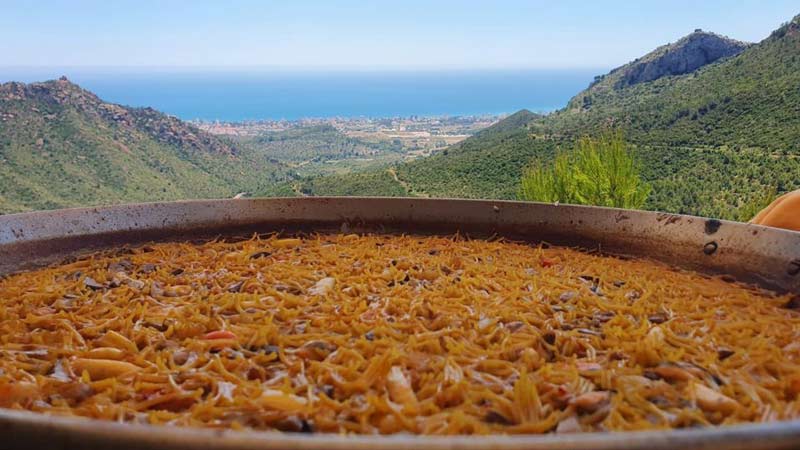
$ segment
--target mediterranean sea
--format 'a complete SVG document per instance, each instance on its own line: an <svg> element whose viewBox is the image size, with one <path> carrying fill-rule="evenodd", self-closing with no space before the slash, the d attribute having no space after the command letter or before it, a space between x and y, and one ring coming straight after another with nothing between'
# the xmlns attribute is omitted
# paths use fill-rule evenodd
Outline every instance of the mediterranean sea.
<svg viewBox="0 0 800 450"><path fill-rule="evenodd" d="M111 68L99 69L77 68L0 68L0 81L16 81L31 82L57 78L63 75L108 102L141 107L148 106L186 120L194 119L232 121L341 117L365 117L450 116L512 113L524 108L536 112L548 112L564 107L571 97L588 86L596 74L606 73L607 69L527 70L351 71L320 71L308 72L259 69L255 70L143 69Z"/></svg>

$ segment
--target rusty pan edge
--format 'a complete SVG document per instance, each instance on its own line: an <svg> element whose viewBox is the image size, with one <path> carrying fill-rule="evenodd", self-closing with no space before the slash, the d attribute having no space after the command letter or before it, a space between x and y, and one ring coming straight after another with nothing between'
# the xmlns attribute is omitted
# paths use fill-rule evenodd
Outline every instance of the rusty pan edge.
<svg viewBox="0 0 800 450"><path fill-rule="evenodd" d="M560 450L573 449L618 450L635 449L661 450L679 448L683 450L700 449L795 449L800 430L800 421L777 422L762 424L748 424L714 428L625 432L580 433L576 434L521 436L498 435L490 436L414 436L410 435L378 436L321 434L307 435L292 433L221 430L117 423L80 418L49 416L30 412L0 409L0 429L3 433L3 448L96 449L112 447L116 450L147 448L178 450L212 449L216 450L283 449L300 450L333 449L374 449L391 450L424 448L438 450L454 449L474 450L487 448L509 450L529 449L536 450L545 449Z"/></svg>

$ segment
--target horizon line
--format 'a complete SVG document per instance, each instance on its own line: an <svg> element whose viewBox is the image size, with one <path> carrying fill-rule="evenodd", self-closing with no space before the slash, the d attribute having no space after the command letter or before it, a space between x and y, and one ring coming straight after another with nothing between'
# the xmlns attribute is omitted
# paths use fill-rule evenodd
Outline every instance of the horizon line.
<svg viewBox="0 0 800 450"><path fill-rule="evenodd" d="M98 71L102 70L115 71L176 71L180 72L203 71L242 71L311 72L412 72L416 71L427 72L448 72L468 71L472 72L523 71L562 71L566 70L585 71L594 70L607 71L612 69L608 66L580 65L547 66L286 66L264 65L4 65L0 64L0 71L71 70Z"/></svg>

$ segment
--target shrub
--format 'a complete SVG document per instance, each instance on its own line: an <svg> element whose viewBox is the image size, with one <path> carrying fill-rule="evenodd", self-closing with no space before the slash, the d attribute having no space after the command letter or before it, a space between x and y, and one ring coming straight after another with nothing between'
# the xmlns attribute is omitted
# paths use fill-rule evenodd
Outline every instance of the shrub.
<svg viewBox="0 0 800 450"><path fill-rule="evenodd" d="M650 185L644 182L640 175L641 167L633 151L626 143L621 132L609 132L598 138L585 137L578 140L571 152L558 154L550 168L537 163L530 166L524 171L518 196L521 200L565 203L639 209L642 208L651 190Z"/></svg>

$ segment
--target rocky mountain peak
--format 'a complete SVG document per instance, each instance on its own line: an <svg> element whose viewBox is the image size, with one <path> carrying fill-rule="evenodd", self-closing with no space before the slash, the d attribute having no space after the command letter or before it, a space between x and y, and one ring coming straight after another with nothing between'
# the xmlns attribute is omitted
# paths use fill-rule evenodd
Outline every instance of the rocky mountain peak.
<svg viewBox="0 0 800 450"><path fill-rule="evenodd" d="M800 35L800 15L796 15L793 19L786 23L784 23L781 27L777 29L771 34L769 39L781 39L787 36L796 36Z"/></svg>
<svg viewBox="0 0 800 450"><path fill-rule="evenodd" d="M161 143L172 145L185 151L193 151L231 155L235 155L238 151L235 146L174 117L159 112L151 108L135 108L106 102L63 76L56 80L31 83L8 82L0 84L0 111L6 110L0 120L10 120L19 115L21 111L26 109L38 116L43 109L51 111L45 117L56 118L59 113L67 110L76 111L83 117L103 122L105 126L115 128L120 136L128 136L138 133L144 133Z"/></svg>
<svg viewBox="0 0 800 450"><path fill-rule="evenodd" d="M92 93L69 81L66 77L63 76L56 80L41 82L30 83L10 82L0 84L0 101L21 100L41 101L50 104L81 106L82 105L94 105L101 102L99 98Z"/></svg>
<svg viewBox="0 0 800 450"><path fill-rule="evenodd" d="M697 30L674 43L663 46L622 68L622 75L619 79L616 87L619 88L655 80L665 76L681 75L692 72L719 59L736 55L747 48L749 44L712 33Z"/></svg>

